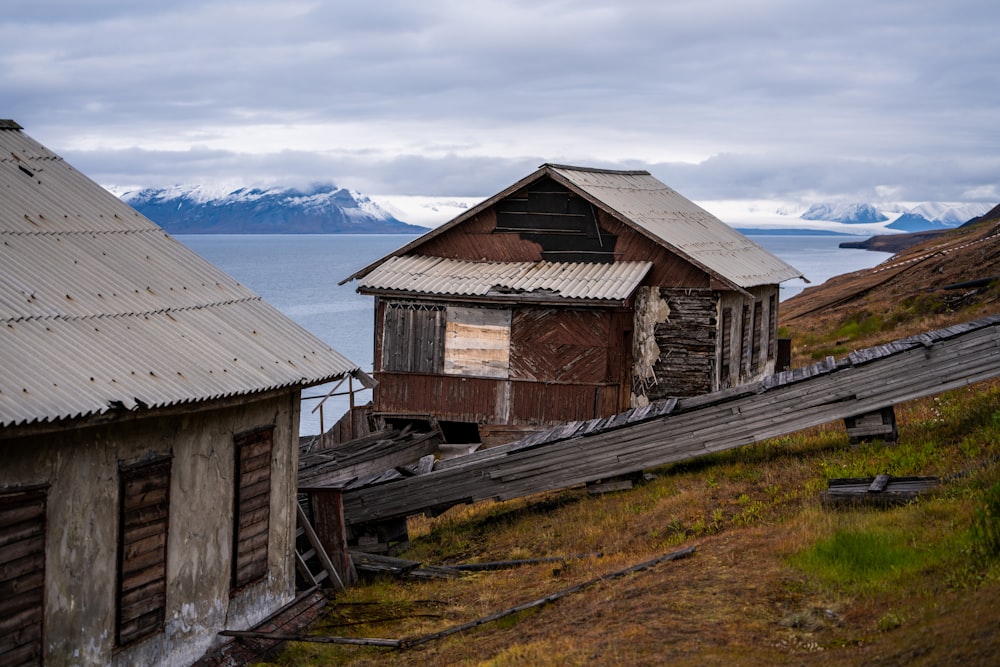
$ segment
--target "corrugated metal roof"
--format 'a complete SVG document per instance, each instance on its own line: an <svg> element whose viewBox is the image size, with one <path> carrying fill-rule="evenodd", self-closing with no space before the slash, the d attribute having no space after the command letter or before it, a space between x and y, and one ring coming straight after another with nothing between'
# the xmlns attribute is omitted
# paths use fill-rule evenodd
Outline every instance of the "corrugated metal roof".
<svg viewBox="0 0 1000 667"><path fill-rule="evenodd" d="M363 278L390 258L408 254L414 249L469 219L541 178L550 177L662 246L694 264L736 290L804 277L799 271L711 214L644 171L623 171L545 164L535 172L451 220L358 271L342 282Z"/></svg>
<svg viewBox="0 0 1000 667"><path fill-rule="evenodd" d="M646 172L640 171L607 171L556 165L543 165L546 169L566 185L590 196L594 203L604 207L624 221L645 232L658 242L722 279L742 288L779 283L790 279L803 277L799 271Z"/></svg>
<svg viewBox="0 0 1000 667"><path fill-rule="evenodd" d="M637 288L652 266L650 262L591 263L577 262L480 262L414 255L389 258L359 283L359 291L366 293L401 292L411 294L490 297L500 299L522 299L533 296L548 299L623 301Z"/></svg>
<svg viewBox="0 0 1000 667"><path fill-rule="evenodd" d="M0 427L87 416L118 408L163 407L290 387L314 385L361 369L275 309L257 295L171 237L155 225L22 132L16 124L0 121L0 319L4 323L0 335Z"/></svg>

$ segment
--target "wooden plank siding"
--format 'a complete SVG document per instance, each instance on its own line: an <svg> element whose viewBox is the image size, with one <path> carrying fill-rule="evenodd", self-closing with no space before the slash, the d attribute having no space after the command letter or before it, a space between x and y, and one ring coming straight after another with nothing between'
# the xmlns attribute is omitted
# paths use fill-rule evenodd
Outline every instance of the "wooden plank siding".
<svg viewBox="0 0 1000 667"><path fill-rule="evenodd" d="M167 550L170 498L171 460L162 458L153 462L120 467L120 475L118 567L116 605L116 645L124 646L161 630L165 621Z"/></svg>
<svg viewBox="0 0 1000 667"><path fill-rule="evenodd" d="M46 507L46 489L25 489L0 492L0 665L14 666L39 664L42 656L44 607Z"/></svg>
<svg viewBox="0 0 1000 667"><path fill-rule="evenodd" d="M570 424L505 445L449 461L427 474L344 492L344 510L349 523L354 524L412 515L430 508L487 499L509 499L629 473L753 443L967 385L1000 375L1000 315L858 352L839 362L831 360L770 376L759 382L692 398L663 401L610 418Z"/></svg>
<svg viewBox="0 0 1000 667"><path fill-rule="evenodd" d="M377 415L432 415L441 421L517 425L544 425L568 420L587 419L615 412L618 398L618 384L540 383L535 381L410 374L397 376L383 373L375 390L375 404L378 408Z"/></svg>
<svg viewBox="0 0 1000 667"><path fill-rule="evenodd" d="M612 346L611 325L612 315L609 311L591 310L587 311L550 308L518 308L513 315L510 368L510 378L548 382L601 383L616 381L619 368L611 366L609 351Z"/></svg>
<svg viewBox="0 0 1000 667"><path fill-rule="evenodd" d="M647 389L647 396L651 401L671 397L691 396L711 391L716 374L716 341L718 332L717 315L717 293L708 289L672 289L660 288L660 297L666 301L670 313L667 320L656 324L654 334L660 356L653 366L656 382Z"/></svg>
<svg viewBox="0 0 1000 667"><path fill-rule="evenodd" d="M595 214L595 208L586 200L550 179L544 179L527 186L516 194L506 198L496 204L496 225L494 232L498 234L507 233L517 234L525 241L538 244L541 249L541 259L549 261L580 262L614 262L617 237L601 227Z"/></svg>
<svg viewBox="0 0 1000 667"><path fill-rule="evenodd" d="M511 309L472 308L443 303L439 322L435 308L423 308L415 302L397 303L382 299L381 308L388 313L381 354L376 353L377 381L373 397L375 415L432 415L440 420L505 425L542 425L615 413L623 406L621 386L627 337L622 328L631 329L631 323L624 311L603 309L574 309L524 306ZM403 361L388 361L408 354L400 340L412 341L422 335L439 337L443 366L436 370L393 370L390 366L407 367ZM395 313L403 309L412 314L405 325L412 331L398 339L387 333L400 324ZM436 320L434 326L417 323L419 317ZM417 341L419 349L431 349L432 343Z"/></svg>
<svg viewBox="0 0 1000 667"><path fill-rule="evenodd" d="M274 426L266 426L234 436L235 464L234 533L231 578L231 588L235 591L267 575L271 482L271 463Z"/></svg>
<svg viewBox="0 0 1000 667"><path fill-rule="evenodd" d="M382 304L383 319L380 365L383 370L422 373L440 373L444 370L446 313L445 306L425 303L386 301Z"/></svg>

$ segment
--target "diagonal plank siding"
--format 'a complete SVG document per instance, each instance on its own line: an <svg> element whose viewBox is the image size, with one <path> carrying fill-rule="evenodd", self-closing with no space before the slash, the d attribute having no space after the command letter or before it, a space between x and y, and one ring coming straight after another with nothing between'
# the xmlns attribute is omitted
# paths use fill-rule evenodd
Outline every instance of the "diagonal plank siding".
<svg viewBox="0 0 1000 667"><path fill-rule="evenodd" d="M611 314L606 311L571 311L550 308L528 309L517 309L513 317L510 369L511 378L556 382L599 383L607 381L611 373L608 367Z"/></svg>

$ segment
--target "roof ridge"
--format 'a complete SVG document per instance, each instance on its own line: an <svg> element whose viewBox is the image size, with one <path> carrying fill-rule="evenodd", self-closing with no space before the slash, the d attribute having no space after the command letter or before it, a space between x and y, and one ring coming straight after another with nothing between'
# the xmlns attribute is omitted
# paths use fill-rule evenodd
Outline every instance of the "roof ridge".
<svg viewBox="0 0 1000 667"><path fill-rule="evenodd" d="M169 307L147 311L130 311L114 313L103 313L80 315L70 315L60 314L54 315L21 317L2 321L9 323L55 321L82 321L157 315L175 312L177 313L258 301L263 302L263 297L254 294L243 298L189 305L181 307Z"/></svg>
<svg viewBox="0 0 1000 667"><path fill-rule="evenodd" d="M585 167L552 163L545 163L538 168L542 169L546 168L563 169L583 172L596 173L603 173L621 175L651 175L649 171L645 170L618 170L590 167Z"/></svg>

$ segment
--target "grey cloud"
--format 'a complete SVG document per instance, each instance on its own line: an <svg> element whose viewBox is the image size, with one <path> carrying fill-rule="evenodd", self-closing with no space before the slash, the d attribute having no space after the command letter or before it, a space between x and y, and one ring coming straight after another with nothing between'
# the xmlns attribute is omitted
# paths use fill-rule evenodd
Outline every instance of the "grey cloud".
<svg viewBox="0 0 1000 667"><path fill-rule="evenodd" d="M133 177L189 183L191 179L353 181L371 191L476 196L495 191L547 160L590 164L647 166L676 188L697 197L779 197L819 191L846 196L884 186L925 199L990 191L1000 170L996 121L1000 107L1000 42L994 39L1000 9L990 0L799 3L791 0L671 2L531 1L485 3L338 2L130 3L107 0L83 3L41 1L10 8L0 29L0 88L6 105L0 113L19 121L37 138L62 153L82 135L108 148L73 149L104 183ZM237 146L210 150L199 146L198 135L249 124L383 123L406 126L408 149L389 151L375 139L369 153L317 136L315 146L265 152ZM188 150L153 150L142 138L192 137ZM421 154L420 145L439 146L452 135L465 137L453 155ZM555 156L545 142L554 127L565 135ZM140 137L130 149L111 150L124 135ZM633 139L616 144L614 129Z"/></svg>

